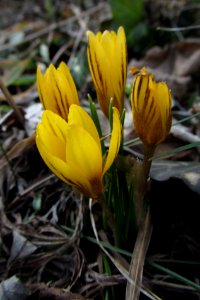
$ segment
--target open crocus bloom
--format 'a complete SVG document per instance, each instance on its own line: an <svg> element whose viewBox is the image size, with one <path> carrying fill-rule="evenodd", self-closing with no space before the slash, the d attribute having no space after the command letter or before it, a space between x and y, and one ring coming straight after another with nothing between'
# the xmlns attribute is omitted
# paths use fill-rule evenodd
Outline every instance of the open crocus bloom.
<svg viewBox="0 0 200 300"><path fill-rule="evenodd" d="M124 91L126 82L127 72L127 57L126 40L125 33L123 27L119 27L117 34L113 31L104 31L103 33L99 32L95 35L93 32L89 31L87 32L88 42L88 58L89 66L91 74L95 87L97 94L98 100L102 110L107 117L109 113L109 107L110 99L113 98L113 105L118 109L121 115L124 103Z"/></svg>
<svg viewBox="0 0 200 300"><path fill-rule="evenodd" d="M50 110L56 113L66 120L68 119L69 108L71 104L79 104L78 94L72 77L69 70L67 65L62 61L57 69L51 64L47 69L43 76L39 67L37 69L37 86L40 100L43 105L44 109Z"/></svg>
<svg viewBox="0 0 200 300"><path fill-rule="evenodd" d="M118 152L121 139L121 125L119 117L119 113L117 109L113 107L113 128L111 136L109 149L107 155L103 159L102 155L100 139L98 133L91 117L78 105L72 104L69 109L68 122L56 114L51 111L46 110L43 114L41 123L37 126L36 135L36 143L41 156L52 172L65 182L88 197L97 198L102 194L104 188L102 180L105 173L110 167L114 160Z"/></svg>
<svg viewBox="0 0 200 300"><path fill-rule="evenodd" d="M172 115L171 110L172 100L169 88L165 82L160 82L158 83L153 80L153 75L148 73L144 67L136 76L133 86L132 90L131 99L135 130L143 142L149 145L156 145L162 142L166 138L169 133L171 126ZM133 68L133 72L135 72L135 68Z"/></svg>

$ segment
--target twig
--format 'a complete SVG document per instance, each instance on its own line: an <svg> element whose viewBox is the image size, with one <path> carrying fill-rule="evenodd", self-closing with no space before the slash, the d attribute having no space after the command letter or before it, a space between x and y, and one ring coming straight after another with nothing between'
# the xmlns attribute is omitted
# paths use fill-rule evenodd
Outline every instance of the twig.
<svg viewBox="0 0 200 300"><path fill-rule="evenodd" d="M81 12L80 9L73 5L71 5L71 8L74 14L77 18L78 24L79 22L80 27L78 31L78 33L73 46L71 55L70 56L68 63L69 68L73 67L72 66L73 60L75 56L76 50L77 50L80 43L83 39L83 35L85 34L87 25L86 23L81 16Z"/></svg>
<svg viewBox="0 0 200 300"><path fill-rule="evenodd" d="M42 184L43 186L50 180L56 176L53 174L49 174L51 175L48 175L42 179L33 184L27 188L22 192L17 195L9 205L8 203L8 209L11 209L13 205L17 203L19 201L21 201L21 198L24 197L33 191L34 191L39 188Z"/></svg>
<svg viewBox="0 0 200 300"><path fill-rule="evenodd" d="M172 126L170 133L174 136L182 141L189 143L199 142L200 140L199 136L192 133L187 130L189 129L185 126L180 124L175 125L177 126Z"/></svg>
<svg viewBox="0 0 200 300"><path fill-rule="evenodd" d="M63 54L64 53L65 53L68 48L73 45L73 40L71 39L61 47L59 49L55 54L53 58L52 59L51 63L55 65L59 59Z"/></svg>
<svg viewBox="0 0 200 300"><path fill-rule="evenodd" d="M184 31L191 30L195 30L200 29L200 25L190 25L192 26L182 27L171 27L173 28L167 27L157 27L156 29L158 30L170 32Z"/></svg>
<svg viewBox="0 0 200 300"><path fill-rule="evenodd" d="M3 154L3 158L4 157L6 162L7 162L13 176L15 183L16 187L17 185L17 177L15 173L15 171L11 163L10 162L9 158L5 149L4 149L2 141L0 139L0 150L1 150Z"/></svg>
<svg viewBox="0 0 200 300"><path fill-rule="evenodd" d="M151 281L152 285L153 284L162 286L167 287L171 289L175 289L177 291L178 289L182 291L189 291L195 293L193 294L198 293L199 293L199 292L195 290L195 288L181 284L174 283L170 282L167 282L163 280L158 280L154 279L152 280Z"/></svg>
<svg viewBox="0 0 200 300"><path fill-rule="evenodd" d="M12 99L14 100L16 104L21 105L26 104L27 102L32 100L36 98L38 94L36 90L36 84L33 84L33 85L26 90L26 91L13 95L12 94ZM5 97L5 95L1 94L0 97L0 105L1 103L1 102L6 100Z"/></svg>
<svg viewBox="0 0 200 300"><path fill-rule="evenodd" d="M60 21L56 23L53 23L46 27L38 31L28 35L22 40L15 43L16 44L9 45L11 44L6 44L0 47L0 51L4 51L9 49L31 41L42 36L47 34L52 31L53 31L58 28L66 26L68 24L70 24L78 19L78 17L77 16L73 16L67 19L65 19ZM95 13L102 9L106 6L106 3L105 2L101 2L96 6L91 8L86 11L81 12L80 16L82 17L94 14Z"/></svg>
<svg viewBox="0 0 200 300"><path fill-rule="evenodd" d="M15 113L15 115L16 117L19 122L23 127L24 129L24 120L23 116L20 111L16 105L14 100L13 100L12 96L7 88L1 79L0 80L0 88L5 96L6 99L9 104L13 109Z"/></svg>

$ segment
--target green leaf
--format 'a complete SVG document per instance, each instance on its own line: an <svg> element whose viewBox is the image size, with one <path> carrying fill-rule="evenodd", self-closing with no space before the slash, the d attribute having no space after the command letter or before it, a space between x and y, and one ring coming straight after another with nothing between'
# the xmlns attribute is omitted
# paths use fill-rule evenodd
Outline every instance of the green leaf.
<svg viewBox="0 0 200 300"><path fill-rule="evenodd" d="M14 81L18 79L24 71L26 68L29 62L29 59L25 59L23 60L22 60L16 63L13 68L11 68L8 72L6 76L6 78L4 78L4 81L7 86L8 86L14 83Z"/></svg>
<svg viewBox="0 0 200 300"><path fill-rule="evenodd" d="M35 83L36 79L36 75L34 74L27 74L20 76L20 77L15 80L14 80L12 84L17 85L23 85L25 86L30 85L34 83Z"/></svg>
<svg viewBox="0 0 200 300"><path fill-rule="evenodd" d="M39 211L41 209L42 201L42 196L43 195L39 194L35 196L32 202L32 206L35 211Z"/></svg>
<svg viewBox="0 0 200 300"><path fill-rule="evenodd" d="M130 29L136 24L140 21L143 16L144 6L144 4L143 0L110 0L110 2L112 10L115 23L119 25L123 25L126 29Z"/></svg>

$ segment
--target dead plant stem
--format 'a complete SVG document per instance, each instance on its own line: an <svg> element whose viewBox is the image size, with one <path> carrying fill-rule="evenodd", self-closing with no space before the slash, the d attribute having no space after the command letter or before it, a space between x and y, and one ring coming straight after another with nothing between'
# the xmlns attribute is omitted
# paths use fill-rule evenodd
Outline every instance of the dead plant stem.
<svg viewBox="0 0 200 300"><path fill-rule="evenodd" d="M24 120L23 116L20 111L12 97L12 96L2 80L0 78L0 88L5 96L6 99L9 104L13 109L15 113L15 115L17 119L24 129Z"/></svg>
<svg viewBox="0 0 200 300"><path fill-rule="evenodd" d="M138 300L140 293L142 285L143 270L146 254L150 240L152 231L151 218L150 206L145 201L145 197L147 193L149 185L149 180L148 180L151 163L150 157L151 158L155 150L155 146L151 146L146 144L144 146L144 158L143 162L138 164L138 166L135 171L136 173L136 191L134 200L136 203L136 213L138 228L138 233L133 252L130 266L129 270L129 274L130 278L134 281L134 285L129 282L127 283L126 294L126 300Z"/></svg>

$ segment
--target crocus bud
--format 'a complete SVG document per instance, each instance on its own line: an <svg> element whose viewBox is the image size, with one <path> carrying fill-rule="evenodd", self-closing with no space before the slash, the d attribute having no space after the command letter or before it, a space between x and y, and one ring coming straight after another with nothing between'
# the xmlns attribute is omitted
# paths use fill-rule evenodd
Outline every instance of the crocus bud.
<svg viewBox="0 0 200 300"><path fill-rule="evenodd" d="M125 33L123 27L119 27L117 34L113 31L104 31L103 33L99 32L95 35L93 32L89 31L87 32L88 42L88 58L89 66L91 74L95 87L97 95L98 101L103 112L108 118L109 112L109 104L112 97L113 101L113 106L117 108L121 115L123 109L124 99L124 91L126 82L127 72L127 57L126 40Z"/></svg>
<svg viewBox="0 0 200 300"><path fill-rule="evenodd" d="M134 121L134 126L136 131L138 135L144 143L151 146L155 146L160 143L166 138L169 133L171 126L172 115L171 110L172 100L170 90L165 82L155 82L152 74L148 74L144 67L142 70L138 72L134 81L131 95L132 109ZM134 67L133 69L133 73L136 73Z"/></svg>
<svg viewBox="0 0 200 300"><path fill-rule="evenodd" d="M51 64L47 69L43 76L39 67L37 69L37 85L39 97L42 104L44 108L50 110L59 115L66 120L68 119L69 108L71 104L79 104L78 94L72 77L69 70L67 65L62 61L57 69Z"/></svg>

